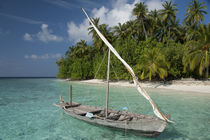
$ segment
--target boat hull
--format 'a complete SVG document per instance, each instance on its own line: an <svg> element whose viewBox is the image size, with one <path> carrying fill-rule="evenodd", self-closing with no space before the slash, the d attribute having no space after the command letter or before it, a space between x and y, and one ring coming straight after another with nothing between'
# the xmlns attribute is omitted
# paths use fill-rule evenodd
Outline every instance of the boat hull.
<svg viewBox="0 0 210 140"><path fill-rule="evenodd" d="M73 107L67 108L64 106L58 105L58 104L55 106L62 108L66 114L72 117L83 121L91 124L108 127L120 130L123 130L127 132L131 132L137 135L145 136L149 137L153 137L157 136L164 131L167 125L167 122L164 121L154 117L141 115L142 116L144 116L140 119L134 120L128 121L130 120L123 120L123 121L107 119L102 117L96 118L98 117L89 118L84 115L84 113L79 113L78 111L78 107ZM95 110L95 112L103 111L103 109L89 106L79 105L81 106L89 108L94 108ZM114 112L113 110L109 110L110 112ZM134 113L130 113L132 116L133 114ZM77 108L76 112L75 109L75 108ZM134 114L135 115L140 115L138 114Z"/></svg>

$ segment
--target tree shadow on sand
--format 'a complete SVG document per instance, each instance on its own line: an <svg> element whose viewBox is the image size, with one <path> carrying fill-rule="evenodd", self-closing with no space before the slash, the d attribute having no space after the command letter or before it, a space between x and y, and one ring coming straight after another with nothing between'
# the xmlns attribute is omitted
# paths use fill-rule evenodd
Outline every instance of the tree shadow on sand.
<svg viewBox="0 0 210 140"><path fill-rule="evenodd" d="M160 86L167 86L172 85L172 82L170 81L166 81L168 82L161 82L155 85L154 88L158 88Z"/></svg>

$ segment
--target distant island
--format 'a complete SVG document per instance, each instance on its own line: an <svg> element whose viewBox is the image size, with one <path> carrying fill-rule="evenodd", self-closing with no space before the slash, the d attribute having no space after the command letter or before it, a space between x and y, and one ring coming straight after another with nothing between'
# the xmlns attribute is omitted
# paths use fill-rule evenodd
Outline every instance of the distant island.
<svg viewBox="0 0 210 140"><path fill-rule="evenodd" d="M176 14L178 11L177 6L170 1L165 1L162 5L164 9L149 11L146 4L142 2L136 4L132 12L135 19L122 24L120 22L117 26L111 27L106 24L99 24L100 18L93 18L93 22L107 39L115 48L121 56L134 70L138 78L142 80L169 80L192 77L198 79L208 79L209 75L210 53L210 23L206 24L201 23L204 19L204 15L209 13L205 12L206 4L197 0L192 0L189 4L183 21L177 20ZM57 76L59 78L68 78L72 80L102 79L106 79L107 59L108 48L99 37L91 26L87 29L92 36L92 45L88 45L85 40L81 40L67 50L65 56L61 58L56 62L59 69ZM110 80L131 80L132 78L119 60L115 56L111 54L111 59Z"/></svg>

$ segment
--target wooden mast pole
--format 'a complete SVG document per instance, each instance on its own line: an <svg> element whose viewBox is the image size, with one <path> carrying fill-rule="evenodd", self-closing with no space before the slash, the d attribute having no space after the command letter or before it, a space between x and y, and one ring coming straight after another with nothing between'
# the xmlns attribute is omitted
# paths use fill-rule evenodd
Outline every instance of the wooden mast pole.
<svg viewBox="0 0 210 140"><path fill-rule="evenodd" d="M69 101L70 99L69 103L70 101L70 105L72 105L72 85L70 85L70 94L69 99L70 97Z"/></svg>
<svg viewBox="0 0 210 140"><path fill-rule="evenodd" d="M105 112L106 110L105 114L107 119L108 115L108 107L109 93L109 79L110 65L110 50L109 48L108 55L108 59L107 72L107 84L106 97L106 109Z"/></svg>

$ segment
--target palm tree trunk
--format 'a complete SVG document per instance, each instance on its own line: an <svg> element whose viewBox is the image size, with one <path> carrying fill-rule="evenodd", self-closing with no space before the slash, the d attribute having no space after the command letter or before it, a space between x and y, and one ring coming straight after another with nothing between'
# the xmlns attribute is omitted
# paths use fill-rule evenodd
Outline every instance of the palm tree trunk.
<svg viewBox="0 0 210 140"><path fill-rule="evenodd" d="M209 67L209 61L208 57L209 59L208 52L210 51L206 50L206 65L207 63L206 68L206 80L208 80Z"/></svg>
<svg viewBox="0 0 210 140"><path fill-rule="evenodd" d="M169 29L168 36L170 39L170 26L169 24Z"/></svg>
<svg viewBox="0 0 210 140"><path fill-rule="evenodd" d="M209 65L208 63L206 70L206 80L208 80L209 70Z"/></svg>
<svg viewBox="0 0 210 140"><path fill-rule="evenodd" d="M147 39L147 34L144 24L143 19L141 19L142 25L143 25L143 29L145 34L145 38Z"/></svg>

